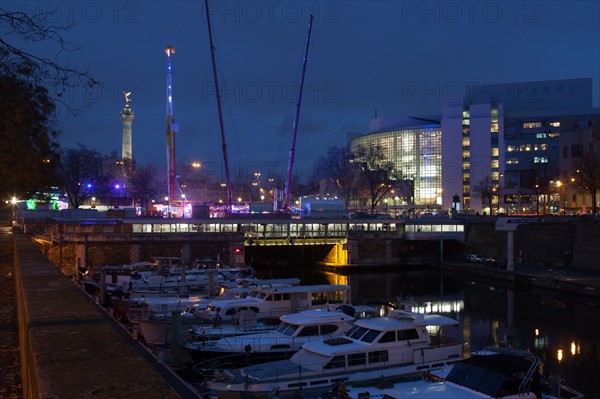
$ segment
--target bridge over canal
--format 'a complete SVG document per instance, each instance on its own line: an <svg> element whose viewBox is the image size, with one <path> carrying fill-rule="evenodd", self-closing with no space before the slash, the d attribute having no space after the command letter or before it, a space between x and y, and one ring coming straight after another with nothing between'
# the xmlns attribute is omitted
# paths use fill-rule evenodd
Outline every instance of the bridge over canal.
<svg viewBox="0 0 600 399"><path fill-rule="evenodd" d="M327 265L338 266L375 264L380 265L401 263L413 255L411 251L419 248L432 260L438 260L443 253L443 243L450 241L455 246L465 242L465 230L462 222L445 219L417 219L413 220L391 219L304 219L243 217L192 219L138 218L108 218L52 217L44 220L22 217L20 222L25 230L35 234L37 241L58 252L59 262L67 267L86 266L95 266L103 264L125 264L146 259L151 256L180 256L186 261L205 256L219 257L223 260L235 263L261 262L272 257L284 262L293 260L317 262Z"/></svg>

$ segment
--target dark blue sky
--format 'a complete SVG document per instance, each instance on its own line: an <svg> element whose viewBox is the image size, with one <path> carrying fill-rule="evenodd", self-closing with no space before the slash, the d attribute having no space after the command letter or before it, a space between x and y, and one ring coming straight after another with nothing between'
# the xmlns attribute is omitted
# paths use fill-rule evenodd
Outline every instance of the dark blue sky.
<svg viewBox="0 0 600 399"><path fill-rule="evenodd" d="M330 145L344 146L347 132L364 132L376 109L379 115L423 115L440 113L445 97L455 97L464 83L497 83L589 77L593 78L595 107L600 103L600 6L598 1L484 1L462 2L430 1L294 1L229 1L225 3L211 2L211 16L224 101L224 122L231 169L252 175L257 169L266 176L272 169L284 176L291 142L296 92L310 13L315 14L296 150L297 173L304 177L311 171L313 162ZM80 117L63 117L61 144L70 148L79 142L105 153L121 149L121 123L118 115L123 105L122 90L133 90L133 156L138 162L165 165L166 54L162 51L167 44L175 46L173 85L175 121L181 126L176 138L176 160L204 162L208 174L217 174L221 166L221 145L213 86L204 3L200 1L126 1L114 2L44 3L3 2L3 6L56 9L56 22L74 22L74 28L64 36L82 46L79 52L59 55L64 62L86 69L104 84L101 91L90 94L78 89L71 93L74 104L86 99L92 106Z"/></svg>

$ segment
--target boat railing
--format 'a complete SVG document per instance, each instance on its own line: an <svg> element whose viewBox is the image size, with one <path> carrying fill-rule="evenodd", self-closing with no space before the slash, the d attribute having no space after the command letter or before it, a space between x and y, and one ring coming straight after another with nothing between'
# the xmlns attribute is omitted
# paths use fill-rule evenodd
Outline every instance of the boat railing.
<svg viewBox="0 0 600 399"><path fill-rule="evenodd" d="M522 393L526 392L529 388L530 383L532 378L535 373L539 372L539 369L542 362L540 358L534 354L530 352L518 349L511 348L511 349L487 346L481 352L493 352L501 354L504 353L509 353L524 358L531 359L531 364L529 368L525 373L523 377L519 386L519 392Z"/></svg>
<svg viewBox="0 0 600 399"><path fill-rule="evenodd" d="M584 394L567 386L563 384L564 380L561 380L558 386L558 397L562 399L584 399Z"/></svg>
<svg viewBox="0 0 600 399"><path fill-rule="evenodd" d="M233 360L243 355L239 354L236 354L234 355L228 355L214 358L196 364L192 367L194 371L204 378L216 378L217 373L223 373L227 369L231 369L236 367L236 362Z"/></svg>

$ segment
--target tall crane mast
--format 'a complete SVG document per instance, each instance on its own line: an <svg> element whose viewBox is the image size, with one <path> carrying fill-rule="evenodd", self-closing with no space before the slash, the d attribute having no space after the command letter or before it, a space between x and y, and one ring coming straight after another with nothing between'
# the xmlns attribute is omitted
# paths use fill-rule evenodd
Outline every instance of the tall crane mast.
<svg viewBox="0 0 600 399"><path fill-rule="evenodd" d="M283 209L289 209L291 179L295 154L295 148L297 133L300 112L302 95L306 69L311 32L312 27L313 15L311 14L309 19L308 30L303 60L302 59L303 64L296 105L296 110L293 125L293 134L288 163L287 176L285 187L285 194L283 204Z"/></svg>
<svg viewBox="0 0 600 399"><path fill-rule="evenodd" d="M166 115L166 137L167 155L168 177L168 202L177 201L176 194L175 163L175 133L179 131L179 126L175 123L173 115L172 77L172 57L175 52L175 48L168 44L164 51L167 55L167 92Z"/></svg>
<svg viewBox="0 0 600 399"><path fill-rule="evenodd" d="M227 193L227 211L229 211L232 204L232 194L230 182L230 177L228 160L223 121L221 105L221 98L216 67L213 41L212 34L209 9L208 0L205 0L205 6L209 39L210 45L212 65L216 96L221 137L222 145L222 153L224 161Z"/></svg>

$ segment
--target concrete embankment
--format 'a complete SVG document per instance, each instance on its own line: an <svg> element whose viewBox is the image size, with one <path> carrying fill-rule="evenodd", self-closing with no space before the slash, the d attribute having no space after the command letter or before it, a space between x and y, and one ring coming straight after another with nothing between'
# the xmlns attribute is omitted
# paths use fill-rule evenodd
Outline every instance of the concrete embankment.
<svg viewBox="0 0 600 399"><path fill-rule="evenodd" d="M550 268L531 265L515 264L515 270L509 271L502 268L474 263L443 263L442 269L462 274L477 281L504 281L523 289L540 288L577 296L581 298L586 297L600 298L600 272L593 270L570 267Z"/></svg>
<svg viewBox="0 0 600 399"><path fill-rule="evenodd" d="M14 240L16 298L17 302L23 390L25 398L172 398L187 397L176 384L169 380L158 367L147 360L129 337L115 329L108 317L100 310L42 254L26 235L15 233Z"/></svg>

